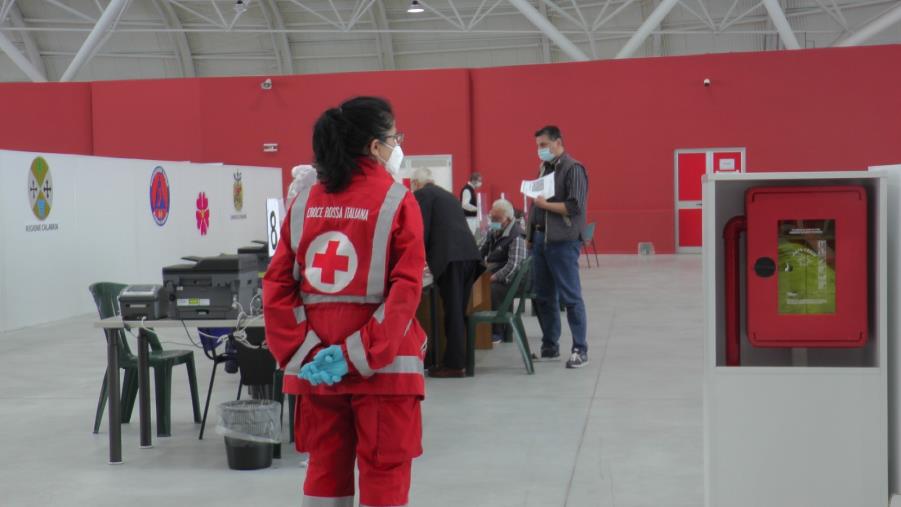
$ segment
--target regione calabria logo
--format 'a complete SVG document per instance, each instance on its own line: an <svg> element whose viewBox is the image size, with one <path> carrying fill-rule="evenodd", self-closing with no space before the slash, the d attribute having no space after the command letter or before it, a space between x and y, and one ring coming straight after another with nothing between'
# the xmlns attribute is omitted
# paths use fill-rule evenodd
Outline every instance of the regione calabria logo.
<svg viewBox="0 0 901 507"><path fill-rule="evenodd" d="M36 157L30 166L28 186L28 194L32 211L35 216L38 220L43 221L49 216L52 207L53 189L53 183L49 165L43 157Z"/></svg>

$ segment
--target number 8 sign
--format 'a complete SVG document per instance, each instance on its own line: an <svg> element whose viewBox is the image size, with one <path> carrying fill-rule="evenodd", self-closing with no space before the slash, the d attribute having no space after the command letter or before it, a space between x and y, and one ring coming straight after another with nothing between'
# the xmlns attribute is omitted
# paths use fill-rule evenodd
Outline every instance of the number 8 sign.
<svg viewBox="0 0 901 507"><path fill-rule="evenodd" d="M267 201L267 227L268 249L269 256L272 257L274 254L280 238L280 233L282 218L282 204L280 199L270 197Z"/></svg>

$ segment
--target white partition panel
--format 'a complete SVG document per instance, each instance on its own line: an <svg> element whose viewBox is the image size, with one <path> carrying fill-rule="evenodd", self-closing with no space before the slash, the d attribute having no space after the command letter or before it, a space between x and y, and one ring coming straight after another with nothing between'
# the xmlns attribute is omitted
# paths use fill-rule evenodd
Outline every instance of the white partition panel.
<svg viewBox="0 0 901 507"><path fill-rule="evenodd" d="M48 322L94 311L87 285L97 281L115 281L125 283L160 283L162 266L180 262L181 256L231 253L254 240L266 240L266 197L282 197L281 171L277 168L243 167L218 164L200 164L0 151L0 226L3 230L0 257L0 331ZM52 201L49 214L41 221L31 209L29 177L31 165L37 156L44 157L50 169ZM157 225L151 213L150 198L151 175L156 167L162 167L168 178L170 194L169 213L164 225ZM204 191L209 205L209 229L203 236L197 226L197 198ZM235 199L236 173L240 173L241 207L237 210Z"/></svg>
<svg viewBox="0 0 901 507"><path fill-rule="evenodd" d="M901 387L901 344L899 338L901 331L901 279L901 220L901 164L897 165L874 166L869 169L885 176L887 181L888 225L887 239L888 251L888 345L888 352L889 466L890 490L895 496L891 505L901 505L901 440Z"/></svg>
<svg viewBox="0 0 901 507"><path fill-rule="evenodd" d="M704 393L705 501L706 507L887 507L889 491L888 472L887 346L892 338L887 332L886 280L888 263L886 256L887 203L886 183L882 176L864 172L815 172L807 173L771 173L719 174L706 177L703 187L704 209L703 241L706 328ZM725 366L725 291L723 229L729 218L743 213L745 190L761 186L838 185L863 185L869 196L870 336L867 346L859 349L752 349L743 335L742 366Z"/></svg>

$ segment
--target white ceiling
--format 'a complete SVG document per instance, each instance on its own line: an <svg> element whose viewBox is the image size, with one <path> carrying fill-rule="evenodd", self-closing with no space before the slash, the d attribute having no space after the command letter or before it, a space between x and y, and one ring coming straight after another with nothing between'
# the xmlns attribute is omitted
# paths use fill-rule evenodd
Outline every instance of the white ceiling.
<svg viewBox="0 0 901 507"><path fill-rule="evenodd" d="M427 10L419 15L406 12L410 0L244 0L246 12L238 12L234 0L0 0L0 81L58 80L95 80L172 77L295 74L371 70L502 66L630 56L654 56L773 50L792 46L775 28L780 15L765 8L768 2L783 13L800 48L829 47L881 19L893 21L863 44L901 43L901 0L419 0ZM660 5L672 7L655 27L653 22L633 53L619 54ZM84 54L83 65L69 66L109 7L108 28L95 33L98 45ZM521 9L531 10L541 16L537 23L529 20ZM550 28L538 29L538 23L550 21ZM117 4L125 5L121 13L114 12Z"/></svg>

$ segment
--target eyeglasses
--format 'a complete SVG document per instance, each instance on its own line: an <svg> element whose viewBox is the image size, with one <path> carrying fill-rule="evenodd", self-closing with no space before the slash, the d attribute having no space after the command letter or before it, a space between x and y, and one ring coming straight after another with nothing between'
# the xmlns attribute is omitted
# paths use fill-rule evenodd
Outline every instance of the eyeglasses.
<svg viewBox="0 0 901 507"><path fill-rule="evenodd" d="M393 135L389 135L385 136L385 139L394 138L395 140L396 145L400 145L403 143L405 136L403 133L397 133Z"/></svg>

